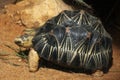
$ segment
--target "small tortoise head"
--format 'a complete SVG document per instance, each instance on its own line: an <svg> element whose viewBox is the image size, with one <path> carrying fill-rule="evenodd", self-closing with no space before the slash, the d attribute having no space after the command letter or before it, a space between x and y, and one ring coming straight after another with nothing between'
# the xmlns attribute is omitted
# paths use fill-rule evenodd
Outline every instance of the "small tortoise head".
<svg viewBox="0 0 120 80"><path fill-rule="evenodd" d="M14 41L16 45L20 46L18 47L28 48L32 47L32 40L35 34L36 34L36 30L34 29L27 29L23 31L25 33L23 35L16 37Z"/></svg>
<svg viewBox="0 0 120 80"><path fill-rule="evenodd" d="M16 44L21 47L28 48L30 48L32 46L32 42L33 36L31 35L25 34L19 37L16 37L14 41L15 43Z"/></svg>

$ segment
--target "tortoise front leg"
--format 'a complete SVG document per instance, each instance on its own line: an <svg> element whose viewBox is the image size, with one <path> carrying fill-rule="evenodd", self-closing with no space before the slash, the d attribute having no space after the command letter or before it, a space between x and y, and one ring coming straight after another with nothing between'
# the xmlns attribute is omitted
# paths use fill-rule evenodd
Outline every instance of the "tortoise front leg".
<svg viewBox="0 0 120 80"><path fill-rule="evenodd" d="M30 49L29 56L28 54L28 59L29 65L28 63L29 67L29 70L30 72L34 72L38 70L39 62L39 56L37 52L33 49Z"/></svg>

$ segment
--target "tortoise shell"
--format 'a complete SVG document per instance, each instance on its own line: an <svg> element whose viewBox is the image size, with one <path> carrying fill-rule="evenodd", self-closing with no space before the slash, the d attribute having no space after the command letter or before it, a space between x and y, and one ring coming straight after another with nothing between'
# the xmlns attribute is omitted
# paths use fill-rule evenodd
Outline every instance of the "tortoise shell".
<svg viewBox="0 0 120 80"><path fill-rule="evenodd" d="M62 12L57 16L56 16L49 20L44 24L42 28L39 29L37 33L34 37L32 41L33 45L33 47L37 52L41 58L46 59L44 60L50 61L59 65L65 66L73 68L82 68L86 70L99 70L108 71L109 68L112 62L112 40L111 36L107 33L103 26L101 22L98 18L91 14L86 11L82 10L79 10L71 11L66 10Z"/></svg>

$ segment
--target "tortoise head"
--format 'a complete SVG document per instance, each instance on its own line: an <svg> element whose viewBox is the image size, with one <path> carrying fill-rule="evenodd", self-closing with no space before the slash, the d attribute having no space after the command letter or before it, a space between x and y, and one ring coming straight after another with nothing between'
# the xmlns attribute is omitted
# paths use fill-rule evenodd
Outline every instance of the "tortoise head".
<svg viewBox="0 0 120 80"><path fill-rule="evenodd" d="M24 34L15 38L14 40L15 44L19 46L19 47L28 48L32 47L32 40L36 32L36 30L34 29L26 29L22 32L24 32Z"/></svg>

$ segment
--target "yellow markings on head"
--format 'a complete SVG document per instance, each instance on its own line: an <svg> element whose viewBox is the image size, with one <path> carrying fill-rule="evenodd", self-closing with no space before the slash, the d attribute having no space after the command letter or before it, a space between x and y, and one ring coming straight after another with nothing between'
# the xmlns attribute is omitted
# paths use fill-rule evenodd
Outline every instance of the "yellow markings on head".
<svg viewBox="0 0 120 80"><path fill-rule="evenodd" d="M28 48L32 47L32 40L34 36L36 33L36 29L32 28L30 29L26 29L23 31L23 35L20 36L15 38L14 43L15 41L15 45L16 44L20 47Z"/></svg>

